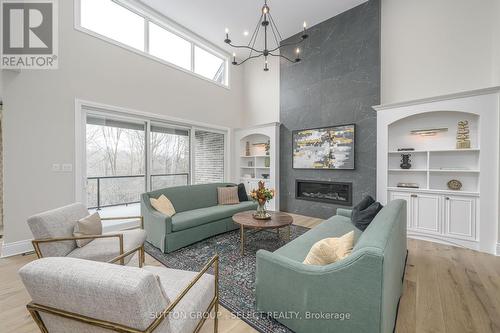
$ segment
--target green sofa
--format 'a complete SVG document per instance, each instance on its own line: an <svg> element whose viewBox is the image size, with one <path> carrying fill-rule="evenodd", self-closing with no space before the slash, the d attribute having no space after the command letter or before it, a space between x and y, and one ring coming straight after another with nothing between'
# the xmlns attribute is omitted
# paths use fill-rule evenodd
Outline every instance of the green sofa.
<svg viewBox="0 0 500 333"><path fill-rule="evenodd" d="M351 210L337 209L338 214L272 253L264 250L257 251L256 276L256 304L259 311L268 313L283 324L298 333L323 332L390 333L394 329L399 299L402 293L403 278L407 253L406 240L406 201L396 199L383 208L364 232L357 229L350 221ZM355 245L351 255L344 260L325 266L311 266L302 263L313 244L323 238L340 236L351 231L355 231Z"/></svg>
<svg viewBox="0 0 500 333"><path fill-rule="evenodd" d="M223 183L208 184L172 187L141 194L141 213L144 218L144 228L147 234L147 241L164 252L168 253L215 235L239 228L232 220L232 216L238 212L256 209L257 205L251 201L247 201L234 205L218 205L217 187L222 187L235 184ZM158 198L163 193L172 203L176 211L175 215L171 217L162 214L154 209L150 203L150 198Z"/></svg>

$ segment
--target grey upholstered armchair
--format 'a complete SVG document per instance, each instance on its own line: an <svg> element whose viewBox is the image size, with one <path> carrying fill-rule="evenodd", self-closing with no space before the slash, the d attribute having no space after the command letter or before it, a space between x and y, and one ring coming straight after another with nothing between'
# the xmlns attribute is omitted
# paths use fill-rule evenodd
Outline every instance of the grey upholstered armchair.
<svg viewBox="0 0 500 333"><path fill-rule="evenodd" d="M73 235L74 228L77 221L89 215L87 208L82 203L76 203L59 208L38 214L31 217L27 221L33 235L34 239L32 243L36 253L39 258L46 257L70 257L105 262L119 262L123 265L128 263L136 250L138 253L140 268L144 261L145 256L144 251L144 243L146 239L146 234L143 228L143 216L108 218L101 218L101 220L134 219L140 220L140 228L138 229L107 233L100 235L94 235L75 237ZM77 247L76 242L77 239L92 239L94 240L82 247Z"/></svg>
<svg viewBox="0 0 500 333"><path fill-rule="evenodd" d="M100 333L112 331L126 333L185 333L198 332L214 309L214 332L217 333L218 289L218 257L214 256L199 273L151 266L141 268L63 257L42 258L29 263L20 269L19 275L33 301L26 306L41 331L45 333L66 333L73 332ZM214 275L206 273L213 266Z"/></svg>

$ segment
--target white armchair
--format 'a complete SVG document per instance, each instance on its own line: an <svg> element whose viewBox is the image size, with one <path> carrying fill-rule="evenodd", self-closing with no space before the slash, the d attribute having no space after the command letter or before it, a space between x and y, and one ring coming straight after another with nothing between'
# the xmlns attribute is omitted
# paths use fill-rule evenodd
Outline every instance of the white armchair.
<svg viewBox="0 0 500 333"><path fill-rule="evenodd" d="M115 262L119 261L123 265L128 263L131 260L133 252L138 251L139 263L140 268L144 261L145 256L144 249L144 243L146 239L146 234L143 228L143 220L142 216L112 218L101 218L102 221L121 219L136 219L140 220L140 228L138 229L107 233L100 235L94 235L74 237L73 232L77 221L89 215L87 208L82 203L76 203L59 208L38 214L31 217L27 221L33 235L34 239L32 243L36 253L39 258L46 257L70 257L105 262ZM77 247L76 239L92 239L94 240L82 247Z"/></svg>
<svg viewBox="0 0 500 333"><path fill-rule="evenodd" d="M63 257L42 258L29 263L20 269L19 275L33 301L27 305L28 310L43 333L66 333L70 332L101 333L110 331L128 333L185 333L198 332L211 312L215 309L214 324L214 332L217 333L218 323L217 317L218 305L218 257L214 256L199 273L149 266L141 268ZM213 266L214 275L206 273Z"/></svg>

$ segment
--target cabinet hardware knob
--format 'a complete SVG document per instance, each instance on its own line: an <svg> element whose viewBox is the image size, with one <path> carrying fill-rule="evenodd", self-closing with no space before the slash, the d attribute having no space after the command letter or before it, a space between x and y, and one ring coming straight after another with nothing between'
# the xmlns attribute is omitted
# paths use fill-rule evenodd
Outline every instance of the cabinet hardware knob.
<svg viewBox="0 0 500 333"><path fill-rule="evenodd" d="M445 200L450 200L450 198L449 197L445 197Z"/></svg>
<svg viewBox="0 0 500 333"><path fill-rule="evenodd" d="M419 196L415 194L414 194L413 194L410 196L415 198Z"/></svg>

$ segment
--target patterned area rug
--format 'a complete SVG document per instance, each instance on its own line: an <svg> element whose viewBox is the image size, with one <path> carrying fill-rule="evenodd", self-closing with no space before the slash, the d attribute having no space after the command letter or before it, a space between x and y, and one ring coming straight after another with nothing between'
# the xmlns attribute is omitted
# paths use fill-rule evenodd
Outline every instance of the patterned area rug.
<svg viewBox="0 0 500 333"><path fill-rule="evenodd" d="M229 232L215 236L168 254L164 253L147 242L145 248L147 253L169 268L194 271L199 271L212 256L218 253L220 260L219 272L220 304L260 332L267 333L290 333L290 330L273 319L256 311L255 306L255 289L254 285L255 279L256 253L261 248L272 252L287 243L286 236L286 228L280 231L282 238L278 239L277 235L271 231L246 231L245 250L245 256L240 256L240 245L239 230ZM310 229L292 225L291 230L291 239L298 237Z"/></svg>

